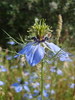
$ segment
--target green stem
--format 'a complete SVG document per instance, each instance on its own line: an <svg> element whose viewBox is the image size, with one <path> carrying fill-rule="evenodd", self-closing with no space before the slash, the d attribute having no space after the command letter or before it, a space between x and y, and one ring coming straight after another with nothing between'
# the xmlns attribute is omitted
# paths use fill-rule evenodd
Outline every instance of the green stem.
<svg viewBox="0 0 75 100"><path fill-rule="evenodd" d="M43 97L43 82L44 78L43 80L44 76L44 72L43 67L43 61L41 64L41 94L42 100L44 100Z"/></svg>

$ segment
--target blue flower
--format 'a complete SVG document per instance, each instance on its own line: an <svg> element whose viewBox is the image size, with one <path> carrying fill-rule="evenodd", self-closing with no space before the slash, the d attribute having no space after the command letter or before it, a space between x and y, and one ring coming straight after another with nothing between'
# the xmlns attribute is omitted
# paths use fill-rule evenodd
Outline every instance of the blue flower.
<svg viewBox="0 0 75 100"><path fill-rule="evenodd" d="M52 54L52 51L55 56L56 54L58 58L59 57L60 60L63 61L71 61L71 59L69 57L68 53L64 51L59 47L53 43L50 43L46 41L48 39L46 38L45 38L41 40L37 39L39 38L34 38L34 42L31 42L29 43L19 52L18 53L15 57L15 58L19 56L20 55L25 55L28 62L31 66L35 66L37 64L44 58L45 54L46 54L45 49L46 47Z"/></svg>
<svg viewBox="0 0 75 100"><path fill-rule="evenodd" d="M50 69L51 72L56 72L58 76L59 75L63 75L63 74L62 70L58 69L54 66L53 65Z"/></svg>
<svg viewBox="0 0 75 100"><path fill-rule="evenodd" d="M56 67L54 66L53 65L50 69L51 72L56 72Z"/></svg>
<svg viewBox="0 0 75 100"><path fill-rule="evenodd" d="M7 70L4 66L0 65L0 72L6 72Z"/></svg>
<svg viewBox="0 0 75 100"><path fill-rule="evenodd" d="M50 84L46 84L45 87L47 89L51 88L50 87Z"/></svg>
<svg viewBox="0 0 75 100"><path fill-rule="evenodd" d="M12 58L12 56L8 56L10 55L6 56L7 61L8 60L11 60Z"/></svg>
<svg viewBox="0 0 75 100"><path fill-rule="evenodd" d="M0 81L0 86L3 86L5 83L2 81Z"/></svg>
<svg viewBox="0 0 75 100"><path fill-rule="evenodd" d="M55 94L55 91L53 89L49 92L51 92L51 94Z"/></svg>
<svg viewBox="0 0 75 100"><path fill-rule="evenodd" d="M71 83L69 87L71 88L74 88L75 86L75 84L73 83L72 84Z"/></svg>
<svg viewBox="0 0 75 100"><path fill-rule="evenodd" d="M43 90L43 95L44 97L48 97L49 95L47 92L47 90Z"/></svg>
<svg viewBox="0 0 75 100"><path fill-rule="evenodd" d="M19 80L19 82L17 83L12 84L11 87L12 88L14 88L16 92L21 92L23 90L27 90L25 91L30 92L30 90L27 83L25 82L22 81L24 80Z"/></svg>
<svg viewBox="0 0 75 100"><path fill-rule="evenodd" d="M11 42L6 42L11 45L15 45L15 42L13 41L9 41Z"/></svg>
<svg viewBox="0 0 75 100"><path fill-rule="evenodd" d="M38 95L37 100L42 100L42 98L43 97L39 96Z"/></svg>
<svg viewBox="0 0 75 100"><path fill-rule="evenodd" d="M59 75L63 75L63 74L62 70L58 69L57 70L57 74Z"/></svg>
<svg viewBox="0 0 75 100"><path fill-rule="evenodd" d="M40 91L35 89L34 92L33 96L35 96L39 95Z"/></svg>
<svg viewBox="0 0 75 100"><path fill-rule="evenodd" d="M23 98L28 98L23 100L32 99L33 98L32 94L29 94L25 93Z"/></svg>

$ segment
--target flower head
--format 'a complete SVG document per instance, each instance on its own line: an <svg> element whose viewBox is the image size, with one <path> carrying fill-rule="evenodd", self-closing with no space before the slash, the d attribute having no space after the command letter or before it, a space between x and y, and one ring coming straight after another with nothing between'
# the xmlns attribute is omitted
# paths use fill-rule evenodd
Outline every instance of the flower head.
<svg viewBox="0 0 75 100"><path fill-rule="evenodd" d="M19 54L14 57L18 57L20 55L25 55L26 59L31 66L35 66L36 65L43 59L45 55L48 55L46 51L49 50L50 52L49 56L50 55L52 54L53 56L57 55L58 58L62 61L71 61L71 60L68 55L68 53L64 51L59 47L53 43L52 42L50 43L46 41L51 37L51 33L52 31L50 26L49 28L48 24L47 26L44 19L41 20L37 19L39 20L35 20L35 22L33 26L31 26L31 27L28 32L29 32L33 35L35 35L35 37L30 38L34 41L29 43L19 52L17 53ZM47 50L44 49L47 48Z"/></svg>
<svg viewBox="0 0 75 100"><path fill-rule="evenodd" d="M29 100L33 98L32 94L25 93L24 96L24 98L28 98L25 100L29 99Z"/></svg>
<svg viewBox="0 0 75 100"><path fill-rule="evenodd" d="M8 70L2 65L0 65L0 72L6 72Z"/></svg>
<svg viewBox="0 0 75 100"><path fill-rule="evenodd" d="M30 92L30 90L27 83L25 82L21 79L17 80L20 82L13 83L11 86L11 88L14 88L16 92L21 92L23 90L27 90L25 91Z"/></svg>
<svg viewBox="0 0 75 100"><path fill-rule="evenodd" d="M43 37L40 41L40 38L36 37L31 38L35 41L29 43L19 52L17 53L19 54L14 57L18 57L20 55L25 55L28 62L31 66L35 66L37 64L43 59L46 54L45 48L47 48L50 52L50 54L53 53L53 55L59 58L61 62L62 61L71 61L71 59L69 57L68 53L64 51L59 47L53 43L51 42L52 43L47 42L48 38L49 37Z"/></svg>

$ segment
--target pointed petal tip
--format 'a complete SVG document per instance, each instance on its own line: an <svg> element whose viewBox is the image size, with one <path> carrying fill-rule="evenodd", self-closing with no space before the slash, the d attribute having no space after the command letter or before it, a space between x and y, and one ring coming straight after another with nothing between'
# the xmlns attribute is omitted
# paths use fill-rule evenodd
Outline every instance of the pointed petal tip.
<svg viewBox="0 0 75 100"><path fill-rule="evenodd" d="M60 61L72 62L72 58L71 60L68 56L68 58L63 57L65 58L60 58Z"/></svg>
<svg viewBox="0 0 75 100"><path fill-rule="evenodd" d="M58 58L59 56L60 61L64 61L71 62L72 60L71 58L70 60L68 53L64 51L59 47L53 43L51 42L52 43L46 42L45 42L47 45Z"/></svg>
<svg viewBox="0 0 75 100"><path fill-rule="evenodd" d="M14 58L16 58L20 55L15 55Z"/></svg>

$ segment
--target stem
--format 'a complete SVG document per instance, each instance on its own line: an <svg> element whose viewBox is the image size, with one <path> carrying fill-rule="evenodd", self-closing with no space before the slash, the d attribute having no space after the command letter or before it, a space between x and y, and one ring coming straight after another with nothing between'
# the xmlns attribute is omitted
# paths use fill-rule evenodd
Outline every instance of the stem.
<svg viewBox="0 0 75 100"><path fill-rule="evenodd" d="M56 100L58 100L58 83L57 72L57 64L55 64L56 68Z"/></svg>
<svg viewBox="0 0 75 100"><path fill-rule="evenodd" d="M44 74L43 67L43 61L41 64L41 94L42 100L43 100L43 82L44 78L43 80L44 76L43 78Z"/></svg>

